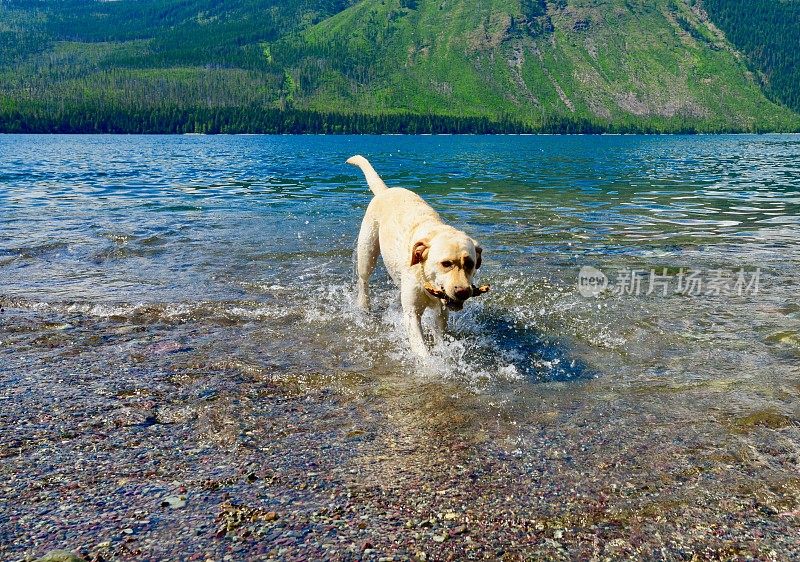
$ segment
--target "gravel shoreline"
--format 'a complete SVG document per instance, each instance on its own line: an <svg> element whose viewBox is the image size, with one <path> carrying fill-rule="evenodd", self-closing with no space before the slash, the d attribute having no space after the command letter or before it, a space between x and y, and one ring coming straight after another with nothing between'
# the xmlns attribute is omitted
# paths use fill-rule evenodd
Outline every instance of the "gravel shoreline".
<svg viewBox="0 0 800 562"><path fill-rule="evenodd" d="M213 357L168 326L144 329L131 323L8 308L2 313L0 387L0 559L34 561L55 549L72 551L85 561L138 560L461 560L465 559L632 560L784 560L800 558L800 479L797 472L798 421L779 415L729 419L720 414L691 418L686 410L702 408L676 393L665 393L658 409L633 393L612 393L604 380L527 386L524 406L501 406L446 382L422 381L411 395L398 394L392 382L357 373L299 374ZM191 337L200 342L223 328L211 326Z"/></svg>

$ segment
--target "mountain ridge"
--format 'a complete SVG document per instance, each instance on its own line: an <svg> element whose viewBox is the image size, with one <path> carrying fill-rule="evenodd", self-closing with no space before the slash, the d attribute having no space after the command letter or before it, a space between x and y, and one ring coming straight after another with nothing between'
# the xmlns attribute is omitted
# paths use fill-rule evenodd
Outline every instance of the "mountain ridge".
<svg viewBox="0 0 800 562"><path fill-rule="evenodd" d="M690 0L341 0L239 0L222 4L207 0L121 0L112 4L78 0L17 0L0 2L0 45L13 45L5 62L0 60L0 131L121 132L749 132L800 130L800 115L766 96L746 57L735 48L699 4Z"/></svg>

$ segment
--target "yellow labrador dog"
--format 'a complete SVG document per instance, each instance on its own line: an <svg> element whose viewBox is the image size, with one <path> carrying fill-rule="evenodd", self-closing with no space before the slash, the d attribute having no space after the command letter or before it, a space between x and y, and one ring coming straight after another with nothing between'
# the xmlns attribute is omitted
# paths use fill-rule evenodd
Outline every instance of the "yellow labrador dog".
<svg viewBox="0 0 800 562"><path fill-rule="evenodd" d="M472 277L481 264L481 248L476 241L463 232L443 223L439 215L414 192L401 188L388 188L367 160L359 155L348 158L347 163L357 166L361 169L374 196L367 208L361 227L357 244L358 305L365 310L369 310L369 280L380 254L391 278L400 288L404 320L412 351L421 356L428 355L421 328L421 318L427 308L433 309L435 314L434 340L439 341L446 327L448 310L460 310L467 299L488 290L488 286L479 288L472 286Z"/></svg>

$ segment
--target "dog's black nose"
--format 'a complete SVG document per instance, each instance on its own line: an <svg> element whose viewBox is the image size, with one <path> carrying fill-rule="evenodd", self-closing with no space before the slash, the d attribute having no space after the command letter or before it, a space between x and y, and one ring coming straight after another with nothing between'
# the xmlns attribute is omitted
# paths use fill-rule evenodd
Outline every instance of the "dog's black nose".
<svg viewBox="0 0 800 562"><path fill-rule="evenodd" d="M465 300L471 296L471 288L467 287L463 287L462 288L458 288L454 291L455 297L461 300Z"/></svg>

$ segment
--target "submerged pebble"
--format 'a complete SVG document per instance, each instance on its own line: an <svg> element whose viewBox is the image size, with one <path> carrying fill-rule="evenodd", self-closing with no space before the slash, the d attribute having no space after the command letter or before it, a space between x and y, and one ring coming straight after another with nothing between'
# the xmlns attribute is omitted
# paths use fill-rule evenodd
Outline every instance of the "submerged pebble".
<svg viewBox="0 0 800 562"><path fill-rule="evenodd" d="M173 509L179 509L185 507L187 503L187 497L182 495L180 496L168 496L164 498L161 502L161 507L169 507Z"/></svg>

